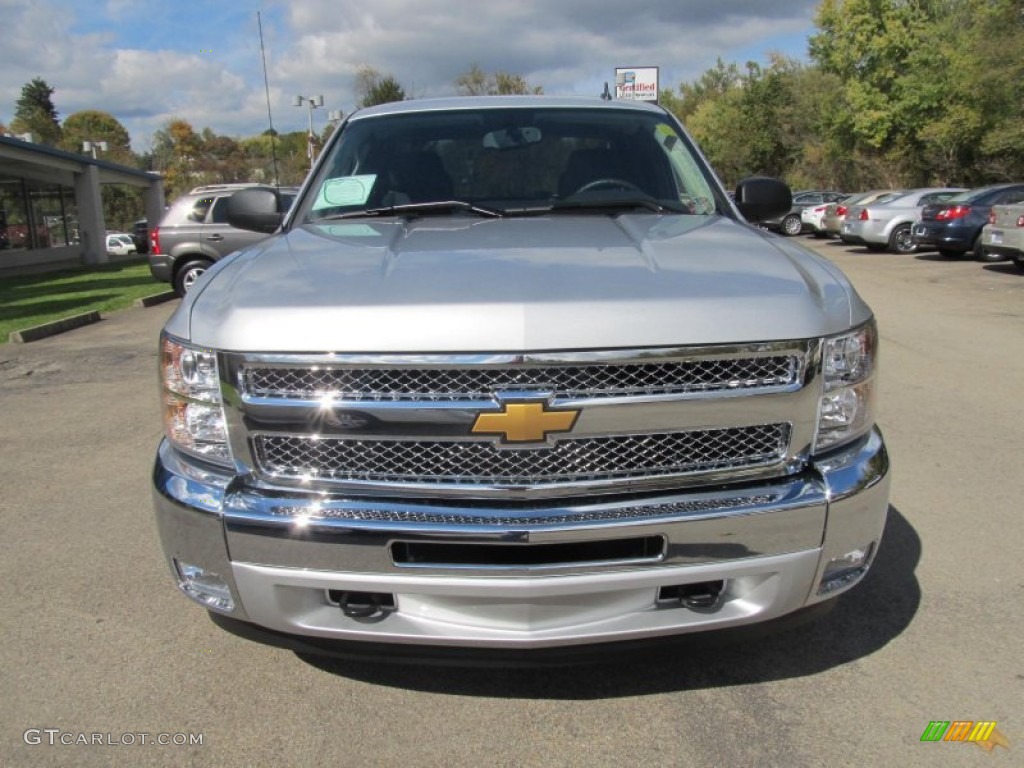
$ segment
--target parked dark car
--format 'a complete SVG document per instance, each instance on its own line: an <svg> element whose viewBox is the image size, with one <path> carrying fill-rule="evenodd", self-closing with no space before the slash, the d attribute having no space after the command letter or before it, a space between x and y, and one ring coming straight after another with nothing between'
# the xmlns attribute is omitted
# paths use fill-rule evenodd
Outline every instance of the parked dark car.
<svg viewBox="0 0 1024 768"><path fill-rule="evenodd" d="M147 254L149 251L149 235L147 219L143 218L134 222L131 234L134 243L139 254Z"/></svg>
<svg viewBox="0 0 1024 768"><path fill-rule="evenodd" d="M919 246L936 248L941 255L947 257L958 257L972 251L977 259L986 259L981 237L983 228L988 222L992 205L1007 205L1024 202L1024 182L989 186L970 190L949 198L942 202L925 206L922 210L921 220L913 226L912 235L913 242Z"/></svg>
<svg viewBox="0 0 1024 768"><path fill-rule="evenodd" d="M790 236L796 236L805 230L805 225L802 219L802 212L804 208L838 201L846 196L846 193L830 191L810 190L793 193L792 208L785 214L759 222L761 227Z"/></svg>

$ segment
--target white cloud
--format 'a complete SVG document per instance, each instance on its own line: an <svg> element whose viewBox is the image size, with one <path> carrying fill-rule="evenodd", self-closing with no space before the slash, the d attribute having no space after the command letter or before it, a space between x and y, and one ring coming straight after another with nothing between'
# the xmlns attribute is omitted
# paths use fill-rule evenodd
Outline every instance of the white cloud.
<svg viewBox="0 0 1024 768"><path fill-rule="evenodd" d="M651 0L633 5L611 0L489 0L484 3L455 5L449 0L289 0L266 0L263 21L275 127L282 131L303 130L308 113L290 106L293 95L324 94L327 108L350 110L354 105L353 81L358 66L368 65L395 76L410 95L420 97L454 93L453 80L475 63L487 71L502 70L517 73L549 93L598 94L617 66L660 65L663 88L696 78L720 57L732 62L730 52L759 50L760 41L808 30L818 0L768 4L758 0ZM10 121L22 84L39 75L55 88L54 101L62 117L83 108L109 111L128 127L137 150L146 146L153 132L174 115L188 119L197 130L207 126L224 135L251 135L266 127L266 106L255 15L232 8L212 11L208 4L177 0L173 8L148 0L114 0L87 5L66 0L0 0L5 33L0 52L0 120ZM145 36L139 26L149 14L158 26ZM217 55L199 53L214 40Z"/></svg>

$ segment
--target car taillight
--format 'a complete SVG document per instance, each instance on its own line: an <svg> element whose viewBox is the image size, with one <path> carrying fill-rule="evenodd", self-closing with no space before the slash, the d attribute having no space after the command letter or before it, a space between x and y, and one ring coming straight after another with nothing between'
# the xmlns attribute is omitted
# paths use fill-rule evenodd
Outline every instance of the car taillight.
<svg viewBox="0 0 1024 768"><path fill-rule="evenodd" d="M838 206L836 209L836 215L841 217L846 215L848 209L846 206Z"/></svg>
<svg viewBox="0 0 1024 768"><path fill-rule="evenodd" d="M858 219L862 221L866 221L870 218L869 217L867 209L862 209L859 215Z"/></svg>
<svg viewBox="0 0 1024 768"><path fill-rule="evenodd" d="M1018 227L1024 227L1024 215L1023 215L1018 218L1016 225Z"/></svg>
<svg viewBox="0 0 1024 768"><path fill-rule="evenodd" d="M966 217L971 211L971 206L963 205L956 205L941 210L936 214L935 219L939 221L960 219Z"/></svg>
<svg viewBox="0 0 1024 768"><path fill-rule="evenodd" d="M161 254L159 239L159 227L154 227L150 234L151 253L156 254Z"/></svg>

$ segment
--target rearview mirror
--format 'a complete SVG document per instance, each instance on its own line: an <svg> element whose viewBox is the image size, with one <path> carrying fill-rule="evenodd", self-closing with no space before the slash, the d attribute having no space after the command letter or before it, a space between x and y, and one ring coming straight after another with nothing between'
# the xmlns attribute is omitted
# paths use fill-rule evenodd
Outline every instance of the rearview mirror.
<svg viewBox="0 0 1024 768"><path fill-rule="evenodd" d="M788 186L777 179L765 177L751 177L741 181L737 186L735 192L735 203L745 218L755 223L788 212L792 206L792 193Z"/></svg>
<svg viewBox="0 0 1024 768"><path fill-rule="evenodd" d="M236 192L229 198L227 208L227 220L231 226L242 229L270 234L276 231L282 223L286 206L278 190L268 187L260 187L241 190Z"/></svg>
<svg viewBox="0 0 1024 768"><path fill-rule="evenodd" d="M541 141L542 135L540 129L532 126L517 126L488 132L483 138L483 147L494 149L506 149L520 147Z"/></svg>

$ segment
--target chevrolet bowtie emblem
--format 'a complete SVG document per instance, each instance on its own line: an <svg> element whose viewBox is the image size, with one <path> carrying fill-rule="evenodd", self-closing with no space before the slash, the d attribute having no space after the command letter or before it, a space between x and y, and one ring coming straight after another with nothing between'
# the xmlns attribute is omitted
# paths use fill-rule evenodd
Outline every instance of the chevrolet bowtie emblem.
<svg viewBox="0 0 1024 768"><path fill-rule="evenodd" d="M566 432L571 430L579 414L579 410L547 410L545 404L536 402L531 403L507 403L500 413L482 413L477 416L471 431L477 434L492 434L501 435L503 442L537 442L544 441L550 432Z"/></svg>

